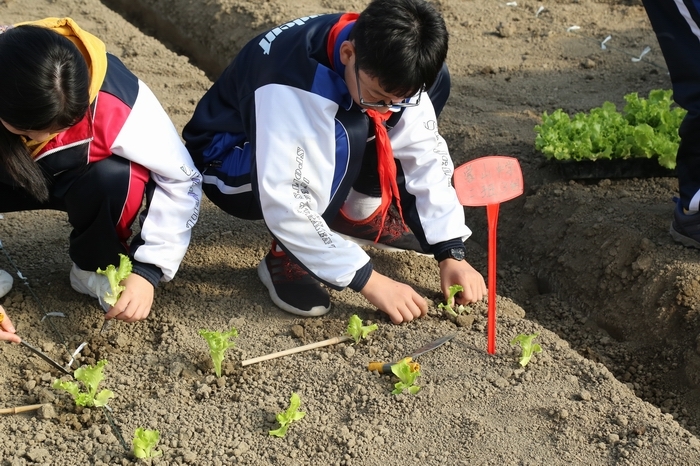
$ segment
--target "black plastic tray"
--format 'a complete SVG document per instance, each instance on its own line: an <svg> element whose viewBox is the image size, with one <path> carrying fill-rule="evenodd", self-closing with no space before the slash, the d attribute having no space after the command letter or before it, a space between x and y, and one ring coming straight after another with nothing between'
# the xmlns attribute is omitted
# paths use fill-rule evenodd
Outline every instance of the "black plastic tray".
<svg viewBox="0 0 700 466"><path fill-rule="evenodd" d="M668 169L661 166L656 158L649 159L643 158L636 159L614 160L580 161L555 161L549 162L556 165L562 177L568 180L591 179L641 178L664 177L676 177L675 169Z"/></svg>

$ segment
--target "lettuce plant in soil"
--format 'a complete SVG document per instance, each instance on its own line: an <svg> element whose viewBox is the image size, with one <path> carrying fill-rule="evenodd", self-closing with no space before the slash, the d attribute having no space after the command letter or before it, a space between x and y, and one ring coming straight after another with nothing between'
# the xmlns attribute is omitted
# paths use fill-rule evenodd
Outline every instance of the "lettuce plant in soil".
<svg viewBox="0 0 700 466"><path fill-rule="evenodd" d="M391 369L394 375L400 379L395 385L395 389L391 393L397 395L403 393L404 389L415 396L421 388L415 384L417 379L421 374L420 370L415 368L418 367L409 363L410 358L405 358L397 363L392 365Z"/></svg>
<svg viewBox="0 0 700 466"><path fill-rule="evenodd" d="M85 386L88 391L81 391L81 387L78 383L71 381L62 381L58 379L53 382L52 387L55 389L64 390L72 395L77 406L92 407L101 407L106 406L109 399L115 395L111 390L103 390L98 393L97 391L99 383L104 379L103 368L107 364L107 360L100 360L93 366L83 366L77 369L74 373L74 378Z"/></svg>
<svg viewBox="0 0 700 466"><path fill-rule="evenodd" d="M519 344L522 351L519 359L519 363L523 368L529 363L534 353L538 353L542 352L541 345L532 342L540 334L520 334L510 341L511 345Z"/></svg>
<svg viewBox="0 0 700 466"><path fill-rule="evenodd" d="M237 337L238 333L236 328L232 327L230 331L224 332L212 331L204 329L199 330L199 335L203 337L208 344L211 357L217 377L221 377L221 368L225 352L229 348L234 347L234 342L230 339Z"/></svg>
<svg viewBox="0 0 700 466"><path fill-rule="evenodd" d="M368 334L378 329L378 325L376 323L371 325L365 326L362 325L362 321L357 315L353 314L349 319L349 323L347 329L347 334L351 336L354 340L356 345L362 339L366 338Z"/></svg>
<svg viewBox="0 0 700 466"><path fill-rule="evenodd" d="M438 309L441 309L448 314L454 317L464 312L465 306L461 305L457 305L453 309L452 304L454 302L454 298L457 293L464 291L463 286L455 284L449 287L449 296L446 303L441 303L438 305Z"/></svg>
<svg viewBox="0 0 700 466"><path fill-rule="evenodd" d="M294 421L302 419L306 413L298 411L301 402L298 394L292 393L289 407L284 411L276 415L276 419L280 426L278 429L268 431L270 436L284 437L286 435L289 425Z"/></svg>
<svg viewBox="0 0 700 466"><path fill-rule="evenodd" d="M163 452L159 450L155 450L155 448L160 439L160 434L158 430L150 430L139 427L135 431L132 443L133 447L133 453L136 458L153 458L161 456Z"/></svg>

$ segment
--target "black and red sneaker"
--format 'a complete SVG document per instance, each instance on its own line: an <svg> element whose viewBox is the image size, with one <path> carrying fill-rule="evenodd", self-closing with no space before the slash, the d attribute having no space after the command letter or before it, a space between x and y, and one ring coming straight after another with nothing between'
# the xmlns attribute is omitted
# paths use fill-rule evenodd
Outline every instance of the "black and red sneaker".
<svg viewBox="0 0 700 466"><path fill-rule="evenodd" d="M369 246L388 251L411 251L421 254L429 254L421 246L414 234L405 228L396 208L392 206L388 211L380 237L375 243L381 224L381 217L378 210L367 219L360 221L351 220L340 211L330 225L331 229L344 238L363 246Z"/></svg>
<svg viewBox="0 0 700 466"><path fill-rule="evenodd" d="M330 311L330 297L328 291L304 269L290 259L284 251L276 251L276 246L274 242L271 249L257 268L259 277L268 290L272 301L284 311L301 316L319 316L324 315Z"/></svg>

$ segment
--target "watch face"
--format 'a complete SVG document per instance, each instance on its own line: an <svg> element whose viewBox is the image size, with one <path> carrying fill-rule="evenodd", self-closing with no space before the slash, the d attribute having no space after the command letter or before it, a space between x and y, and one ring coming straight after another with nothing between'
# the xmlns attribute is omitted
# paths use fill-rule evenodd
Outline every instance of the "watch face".
<svg viewBox="0 0 700 466"><path fill-rule="evenodd" d="M464 260L465 256L465 250L461 248L454 248L450 250L450 255L453 259L458 260Z"/></svg>

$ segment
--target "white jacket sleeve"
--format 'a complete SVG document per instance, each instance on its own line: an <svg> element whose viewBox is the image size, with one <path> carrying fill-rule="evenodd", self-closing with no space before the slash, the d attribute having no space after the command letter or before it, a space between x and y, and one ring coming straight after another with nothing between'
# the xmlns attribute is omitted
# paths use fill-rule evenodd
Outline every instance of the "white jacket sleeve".
<svg viewBox="0 0 700 466"><path fill-rule="evenodd" d="M201 177L170 119L150 89L139 79L139 93L131 112L111 148L113 153L148 168L156 186L146 217L141 226L141 235L144 242L137 250L134 256L135 260L159 267L163 273L163 281L172 280L186 252L191 236L191 229L198 219L201 195Z"/></svg>
<svg viewBox="0 0 700 466"><path fill-rule="evenodd" d="M428 95L424 93L419 106L406 108L399 122L389 133L395 158L399 160L404 171L406 188L416 199L416 208L428 243L432 245L459 237L465 240L471 235L471 231L465 224L464 209L458 199L451 181L454 169L454 165L449 153L446 142L438 132L437 118Z"/></svg>

